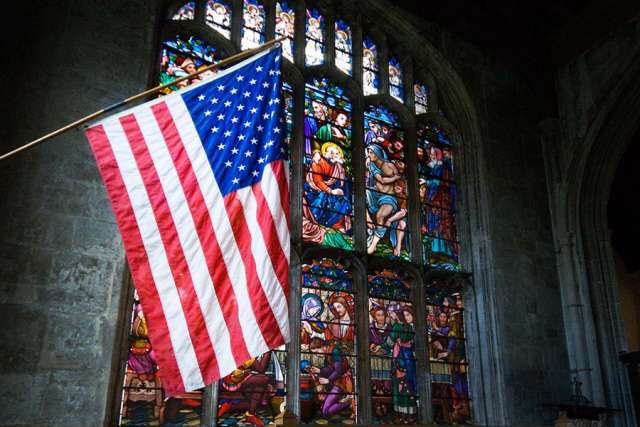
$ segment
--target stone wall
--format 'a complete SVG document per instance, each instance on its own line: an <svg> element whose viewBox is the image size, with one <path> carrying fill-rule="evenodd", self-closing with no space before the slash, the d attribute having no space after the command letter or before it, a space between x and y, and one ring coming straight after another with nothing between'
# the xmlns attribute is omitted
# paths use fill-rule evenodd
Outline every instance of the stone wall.
<svg viewBox="0 0 640 427"><path fill-rule="evenodd" d="M124 259L122 246L106 196L88 146L80 132L72 132L0 164L0 316L2 320L0 363L1 425L83 425L100 423L105 417L114 357L114 340L122 290ZM487 269L486 291L492 296L484 310L496 318L496 330L481 329L477 351L492 355L483 367L485 379L497 382L498 389L473 390L480 422L496 424L538 424L550 422L550 416L538 404L556 401L568 395L567 360L547 202L543 162L536 127L541 114L539 101L520 75L471 46L424 22L401 16L435 46L456 71L473 104L481 132L468 140L480 140L478 166L486 211L470 213L488 218L484 232L471 237L486 244L488 261L477 269ZM64 7L42 1L18 13L27 24L3 69L6 99L0 147L4 151L146 87L155 55L156 6L154 1L69 1ZM442 87L442 108L457 126L453 100L446 98L451 91ZM495 351L482 346L491 342Z"/></svg>
<svg viewBox="0 0 640 427"><path fill-rule="evenodd" d="M1 425L99 425L104 417L111 375L117 314L123 287L124 253L114 218L89 147L81 131L73 131L0 164L0 398ZM4 152L146 87L154 53L155 1L95 1L29 2L9 14L15 22L24 22L10 40L2 68L3 102L0 151Z"/></svg>

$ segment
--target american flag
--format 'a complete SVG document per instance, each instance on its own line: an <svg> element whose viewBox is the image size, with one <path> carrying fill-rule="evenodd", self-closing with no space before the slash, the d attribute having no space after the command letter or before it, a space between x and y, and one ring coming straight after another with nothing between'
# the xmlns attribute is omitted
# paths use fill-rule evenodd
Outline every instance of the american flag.
<svg viewBox="0 0 640 427"><path fill-rule="evenodd" d="M288 179L281 95L280 48L266 51L217 74L214 78L110 117L90 127L86 132L109 196L123 240L135 286L139 294L164 387L168 395L199 389L225 376L247 360L285 343L289 338L287 295L289 254L288 199Z"/></svg>

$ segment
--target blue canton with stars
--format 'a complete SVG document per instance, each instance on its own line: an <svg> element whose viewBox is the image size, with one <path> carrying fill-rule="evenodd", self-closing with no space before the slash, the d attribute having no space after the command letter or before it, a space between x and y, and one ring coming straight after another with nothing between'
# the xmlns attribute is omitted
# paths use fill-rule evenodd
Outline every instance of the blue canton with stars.
<svg viewBox="0 0 640 427"><path fill-rule="evenodd" d="M242 66L225 71L211 81L189 90L181 95L190 113L206 152L216 180L223 196L242 188L253 185L261 180L265 166L273 161L286 159L284 113L281 97L281 73L280 68L281 48L273 49Z"/></svg>

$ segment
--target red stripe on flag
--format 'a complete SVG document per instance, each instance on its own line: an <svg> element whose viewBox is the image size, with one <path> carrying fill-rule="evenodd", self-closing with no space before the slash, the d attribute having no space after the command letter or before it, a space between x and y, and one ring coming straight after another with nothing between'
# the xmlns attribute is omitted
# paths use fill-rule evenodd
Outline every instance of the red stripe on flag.
<svg viewBox="0 0 640 427"><path fill-rule="evenodd" d="M289 191L285 167L282 160L276 161L270 164L278 185L280 193L280 197L282 208L285 213L287 219L287 223L290 227L289 206Z"/></svg>
<svg viewBox="0 0 640 427"><path fill-rule="evenodd" d="M125 248L134 282L136 286L147 323L151 342L155 351L164 387L168 391L184 390L184 386L169 333L168 325L163 311L159 295L154 282L148 257L143 242L130 199L109 141L102 125L98 125L87 130L86 134L91 146L115 214Z"/></svg>
<svg viewBox="0 0 640 427"><path fill-rule="evenodd" d="M283 291L284 295L288 295L288 267L287 258L281 245L278 236L275 223L267 201L261 187L261 181L251 186L257 203L257 219L275 272Z"/></svg>
<svg viewBox="0 0 640 427"><path fill-rule="evenodd" d="M138 124L134 115L130 114L119 118L130 145L153 209L167 257L168 262L176 285L189 330L190 337L203 378L207 384L219 378L219 371L217 362L199 303L173 218L157 172Z"/></svg>
<svg viewBox="0 0 640 427"><path fill-rule="evenodd" d="M266 343L270 348L274 348L284 343L284 338L281 333L279 326L260 281L257 273L255 260L251 248L251 238L261 238L261 236L252 236L248 227L241 202L236 197L236 193L233 192L224 197L225 206L231 225L245 268L247 288L256 320Z"/></svg>
<svg viewBox="0 0 640 427"><path fill-rule="evenodd" d="M209 273L212 278L215 290L231 339L231 350L237 366L252 358L245 343L240 323L237 301L213 226L205 200L176 125L166 104L162 102L151 107L154 115L168 147L185 195L206 260Z"/></svg>

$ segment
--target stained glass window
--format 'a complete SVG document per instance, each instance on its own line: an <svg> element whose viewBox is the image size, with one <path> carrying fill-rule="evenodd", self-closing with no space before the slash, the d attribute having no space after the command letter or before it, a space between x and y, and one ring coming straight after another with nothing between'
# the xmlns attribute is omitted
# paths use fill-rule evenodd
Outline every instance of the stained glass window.
<svg viewBox="0 0 640 427"><path fill-rule="evenodd" d="M357 380L356 363L355 326L355 311L354 292L351 272L339 263L330 259L313 260L302 266L301 315L300 336L301 344L300 380L300 418L303 423L355 423L357 410L356 401Z"/></svg>
<svg viewBox="0 0 640 427"><path fill-rule="evenodd" d="M371 401L374 424L411 424L417 422L418 397L415 349L415 337L413 297L410 281L391 270L381 270L368 275L369 317L369 340L371 379Z"/></svg>
<svg viewBox="0 0 640 427"><path fill-rule="evenodd" d="M261 426L273 424L284 415L286 391L286 364L287 360L284 345L258 357L252 358L239 367L226 377L219 381L218 394L217 425L227 427L241 425L254 425Z"/></svg>
<svg viewBox="0 0 640 427"><path fill-rule="evenodd" d="M352 174L351 121L352 108L351 103L341 88L332 84L327 79L316 79L306 85L305 94L305 174L303 206L303 239L307 242L346 249L353 249L352 228L353 201L352 186L353 181Z"/></svg>
<svg viewBox="0 0 640 427"><path fill-rule="evenodd" d="M283 36L288 37L282 43L283 56L293 62L294 42L294 37L295 11L287 1L278 1L276 4L275 31L278 36Z"/></svg>
<svg viewBox="0 0 640 427"><path fill-rule="evenodd" d="M148 335L147 325L137 293L135 293L133 308L130 319L129 340L129 346L122 392L119 425L124 426L157 425L200 425L200 418L202 406L202 391L196 391L182 394L166 399L162 384L162 371L158 367Z"/></svg>
<svg viewBox="0 0 640 427"><path fill-rule="evenodd" d="M194 13L195 9L195 2L188 2L178 9L178 11L173 15L172 20L193 20L195 15Z"/></svg>
<svg viewBox="0 0 640 427"><path fill-rule="evenodd" d="M456 211L457 189L454 179L453 160L453 147L443 130L431 125L421 125L418 129L418 140L417 151L419 180L418 184L421 209L420 213L421 221L421 232L425 262L433 267L448 270L459 270L458 257L458 248L456 224Z"/></svg>
<svg viewBox="0 0 640 427"><path fill-rule="evenodd" d="M369 95L378 93L378 89L379 85L378 80L378 73L379 69L378 62L378 53L377 48L373 40L366 35L363 39L363 91L364 95Z"/></svg>
<svg viewBox="0 0 640 427"><path fill-rule="evenodd" d="M306 35L305 58L305 65L321 65L324 61L324 35L323 35L325 24L324 19L318 10L314 9L306 9Z"/></svg>
<svg viewBox="0 0 640 427"><path fill-rule="evenodd" d="M286 141L288 153L287 158L289 158L290 149L293 142L293 125L294 103L293 87L287 82L283 82L283 96L285 116L286 126Z"/></svg>
<svg viewBox="0 0 640 427"><path fill-rule="evenodd" d="M259 46L264 43L265 19L265 14L264 7L259 0L243 0L243 30L241 44L241 49L244 50L254 48Z"/></svg>
<svg viewBox="0 0 640 427"><path fill-rule="evenodd" d="M222 0L208 0L206 10L206 24L221 34L226 38L229 39L231 35L232 6L229 2Z"/></svg>
<svg viewBox="0 0 640 427"><path fill-rule="evenodd" d="M415 106L415 110L416 114L428 113L429 109L429 87L419 82L415 82L414 87Z"/></svg>
<svg viewBox="0 0 640 427"><path fill-rule="evenodd" d="M351 28L345 20L337 19L335 23L335 64L337 68L349 75L352 75L352 35Z"/></svg>
<svg viewBox="0 0 640 427"><path fill-rule="evenodd" d="M390 95L395 98L401 102L405 101L404 100L403 79L402 64L394 57L389 57L389 87Z"/></svg>
<svg viewBox="0 0 640 427"><path fill-rule="evenodd" d="M368 234L367 247L367 253L387 257L409 259L407 232L408 218L407 182L406 180L404 155L405 139L404 133L400 127L396 116L383 106L373 106L365 111L364 120L366 168L365 174L367 213L367 230Z"/></svg>
<svg viewBox="0 0 640 427"><path fill-rule="evenodd" d="M165 84L169 83L176 79L190 74L219 60L220 58L219 52L214 48L202 40L194 36L184 38L180 36L173 37L175 38L165 40L162 44L162 55L160 71L160 83ZM191 79L185 80L175 85L164 89L162 93L166 94L213 76L215 71L207 71Z"/></svg>
<svg viewBox="0 0 640 427"><path fill-rule="evenodd" d="M470 420L470 404L467 373L468 365L465 346L464 319L464 296L460 289L452 289L434 281L426 287L427 302L426 300L427 317L426 321L429 359L432 381L432 401L434 420L439 423L464 424Z"/></svg>

